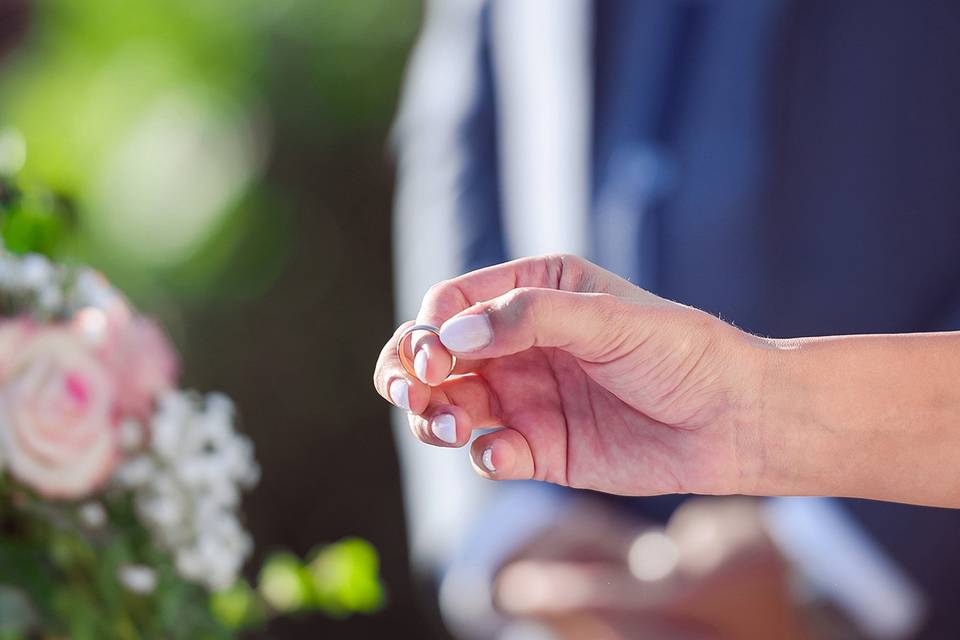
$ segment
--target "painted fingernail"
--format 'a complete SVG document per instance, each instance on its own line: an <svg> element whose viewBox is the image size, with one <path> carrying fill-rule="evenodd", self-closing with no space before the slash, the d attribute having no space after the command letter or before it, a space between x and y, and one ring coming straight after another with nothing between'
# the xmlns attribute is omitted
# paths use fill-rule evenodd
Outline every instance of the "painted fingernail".
<svg viewBox="0 0 960 640"><path fill-rule="evenodd" d="M426 345L417 352L417 353L414 359L414 369L415 373L420 380L426 382L428 359L429 358Z"/></svg>
<svg viewBox="0 0 960 640"><path fill-rule="evenodd" d="M479 349L489 344L492 339L492 328L489 320L485 314L473 314L452 319L443 324L440 330L440 340L448 349L458 352L467 352Z"/></svg>
<svg viewBox="0 0 960 640"><path fill-rule="evenodd" d="M409 395L410 384L405 380L399 378L392 381L389 386L389 395L394 404L409 411L410 410Z"/></svg>
<svg viewBox="0 0 960 640"><path fill-rule="evenodd" d="M495 466L493 462L493 451L492 447L487 447L483 452L481 458L482 464L485 469L490 472L495 472L496 470Z"/></svg>
<svg viewBox="0 0 960 640"><path fill-rule="evenodd" d="M431 429L434 435L439 439L449 444L453 444L457 442L456 423L454 416L450 414L441 414L434 417L431 422Z"/></svg>

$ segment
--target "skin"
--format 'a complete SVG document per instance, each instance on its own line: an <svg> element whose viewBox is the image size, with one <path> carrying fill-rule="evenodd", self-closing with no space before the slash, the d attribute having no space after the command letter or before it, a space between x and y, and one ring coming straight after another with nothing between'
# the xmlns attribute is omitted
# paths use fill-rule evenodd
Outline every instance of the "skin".
<svg viewBox="0 0 960 640"><path fill-rule="evenodd" d="M659 298L582 259L564 255L522 259L473 272L434 286L425 296L416 322L439 326L469 314L486 317L493 336L479 349L455 353L459 363L450 378L451 353L433 333L414 334L408 349L427 352L423 381L407 373L396 358L396 343L404 324L384 347L373 378L378 391L389 400L390 382L399 379L409 382L410 427L417 438L435 446L464 446L475 428L503 427L474 440L470 454L477 472L490 479L535 479L623 495L651 495L669 493L851 496L942 506L960 505L960 333L771 340L755 337L699 310ZM448 445L431 433L430 419L442 412L456 417L457 442ZM490 449L495 471L484 468L483 453Z"/></svg>
<svg viewBox="0 0 960 640"><path fill-rule="evenodd" d="M660 638L701 640L718 638L747 640L772 638L793 639L811 636L792 606L786 566L763 531L758 501L740 497L721 499L695 499L686 501L665 529L629 518L621 511L588 499L574 503L562 521L542 531L503 565L493 585L494 600L506 615L536 620L549 627L556 638L602 638L606 640L623 640ZM658 531L674 542L677 562L668 573L654 580L638 580L629 569L629 548L640 533ZM704 530L714 534L704 538Z"/></svg>

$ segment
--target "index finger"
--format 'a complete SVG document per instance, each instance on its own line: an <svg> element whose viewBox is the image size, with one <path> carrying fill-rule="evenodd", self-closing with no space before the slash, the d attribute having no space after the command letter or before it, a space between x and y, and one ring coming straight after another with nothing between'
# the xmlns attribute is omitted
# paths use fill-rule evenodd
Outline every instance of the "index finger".
<svg viewBox="0 0 960 640"><path fill-rule="evenodd" d="M416 322L440 327L449 319L474 305L497 297L517 288L543 288L575 292L608 293L627 298L650 295L625 280L579 257L565 254L557 254L530 258L523 258L481 269L435 284L424 296ZM437 385L450 374L453 363L452 357L438 336L424 332L414 335L413 360L418 378L429 385Z"/></svg>
<svg viewBox="0 0 960 640"><path fill-rule="evenodd" d="M449 318L479 302L493 298L519 286L560 287L564 285L564 268L580 259L566 256L547 256L534 258L525 258L477 270L432 286L425 294L416 320L416 324L427 324L439 327ZM437 336L427 332L415 332L413 338L412 357L417 377L424 382L431 385L439 384L450 373L453 366L453 358ZM571 272L567 269L568 281Z"/></svg>
<svg viewBox="0 0 960 640"><path fill-rule="evenodd" d="M558 254L535 257L523 258L477 270L436 284L425 294L417 318L417 323L426 323L439 327L448 319L476 304L497 297L517 288L545 288L580 293L606 293L626 298L641 298L649 294L626 280L580 257L566 254Z"/></svg>

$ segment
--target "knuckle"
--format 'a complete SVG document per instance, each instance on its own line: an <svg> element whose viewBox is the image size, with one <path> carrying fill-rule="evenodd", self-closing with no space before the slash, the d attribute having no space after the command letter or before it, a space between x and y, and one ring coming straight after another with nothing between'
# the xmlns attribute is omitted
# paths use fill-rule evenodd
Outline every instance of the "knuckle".
<svg viewBox="0 0 960 640"><path fill-rule="evenodd" d="M592 274L595 270L590 262L578 255L569 253L558 253L545 257L547 268L551 282L557 289L575 292L586 292L602 290L597 278Z"/></svg>
<svg viewBox="0 0 960 640"><path fill-rule="evenodd" d="M427 305L427 304L442 298L447 291L453 286L451 280L443 280L430 286L422 298L422 305Z"/></svg>
<svg viewBox="0 0 960 640"><path fill-rule="evenodd" d="M518 288L511 291L504 296L503 303L500 310L501 314L506 320L519 323L531 319L537 315L538 309L542 301L542 293L538 290L534 288Z"/></svg>
<svg viewBox="0 0 960 640"><path fill-rule="evenodd" d="M557 254L557 258L563 266L564 271L570 270L577 271L583 271L588 262L583 258L575 254L567 253Z"/></svg>
<svg viewBox="0 0 960 640"><path fill-rule="evenodd" d="M575 263L578 258L572 254L564 253L554 253L542 257L543 264L545 275L546 285L555 288L560 289L564 288L568 270L573 270L575 267Z"/></svg>
<svg viewBox="0 0 960 640"><path fill-rule="evenodd" d="M461 286L464 278L469 277L470 274L456 278L440 281L431 286L424 295L421 302L421 311L425 311L429 314L440 312L450 312L451 316L453 312L472 306Z"/></svg>

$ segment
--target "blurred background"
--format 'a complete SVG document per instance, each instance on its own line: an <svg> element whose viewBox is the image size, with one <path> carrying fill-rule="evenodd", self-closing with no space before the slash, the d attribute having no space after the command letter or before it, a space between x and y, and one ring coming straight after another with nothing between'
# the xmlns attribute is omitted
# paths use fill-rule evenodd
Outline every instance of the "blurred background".
<svg viewBox="0 0 960 640"><path fill-rule="evenodd" d="M25 203L2 232L6 240L50 249L60 258L87 262L102 270L146 311L158 316L172 334L183 360L184 386L226 392L238 403L242 428L253 438L264 473L259 486L245 499L246 516L257 545L251 568L278 546L303 554L318 543L356 534L371 541L380 552L388 603L381 613L335 621L319 616L274 622L263 637L434 637L415 601L408 570L402 499L386 404L377 397L370 381L372 365L393 324L389 243L392 171L386 142L405 59L419 25L420 3L415 0L279 0L268 2L249 0L40 0L0 3L0 37L7 52L0 65L0 173L18 176L29 197L31 184L44 191L33 198L55 200L63 215L49 216L50 202Z"/></svg>
<svg viewBox="0 0 960 640"><path fill-rule="evenodd" d="M427 448L411 439L399 411L394 420L370 382L374 362L397 317L414 317L424 289L440 279L513 257L559 251L577 252L658 294L705 309L759 335L784 336L949 330L960 329L957 113L960 109L960 7L940 0L725 0L272 0L0 0L0 179L14 176L24 194L0 230L9 247L95 265L170 330L183 358L184 386L224 391L235 400L264 472L244 507L257 547L249 572L277 547L302 555L319 543L360 535L379 550L388 601L381 612L338 620L315 616L275 621L255 638L444 638L440 619L461 638L949 638L959 630L960 548L955 543L960 511L834 499L712 500L614 498L523 483L484 483L466 466L464 451Z"/></svg>

